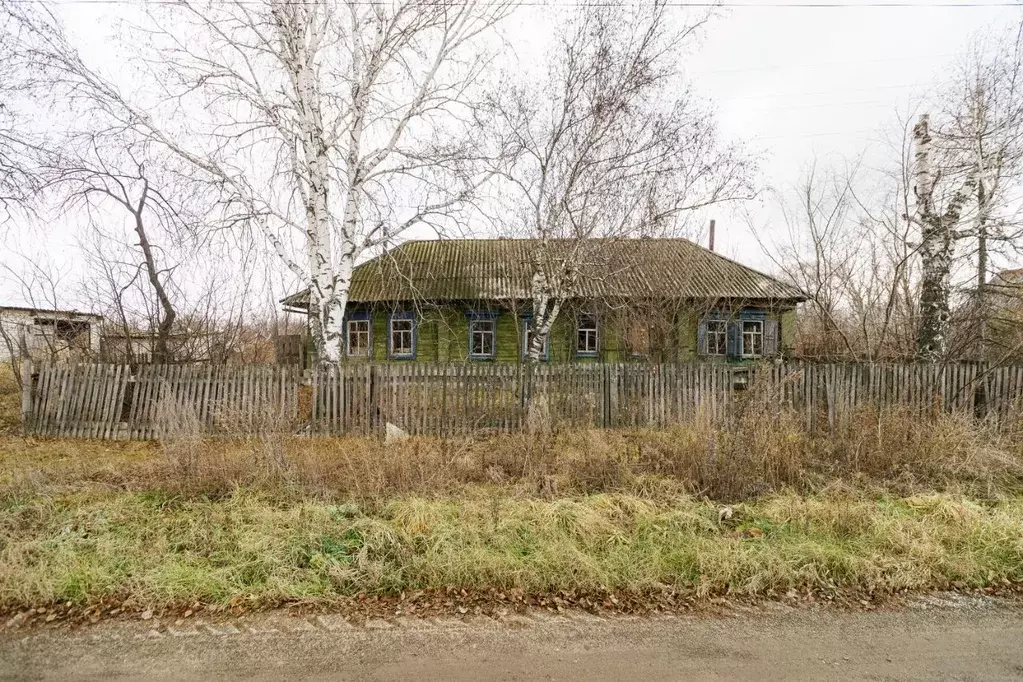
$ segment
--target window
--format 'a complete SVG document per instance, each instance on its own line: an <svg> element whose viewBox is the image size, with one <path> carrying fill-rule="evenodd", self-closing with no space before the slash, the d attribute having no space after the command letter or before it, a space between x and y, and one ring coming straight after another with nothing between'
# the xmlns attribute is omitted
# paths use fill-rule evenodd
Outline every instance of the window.
<svg viewBox="0 0 1023 682"><path fill-rule="evenodd" d="M389 349L391 358L410 358L414 357L414 321L408 316L392 316L390 320Z"/></svg>
<svg viewBox="0 0 1023 682"><path fill-rule="evenodd" d="M87 348L90 329L90 323L83 321L47 318L35 318L34 323L42 332L44 336L52 335L54 339L72 344L85 338L85 344Z"/></svg>
<svg viewBox="0 0 1023 682"><path fill-rule="evenodd" d="M598 337L597 320L594 315L585 314L578 317L577 328L577 342L576 355L595 357L598 353Z"/></svg>
<svg viewBox="0 0 1023 682"><path fill-rule="evenodd" d="M528 358L531 343L533 336L531 326L531 320L526 319L522 321L523 328L522 339L523 339L522 354L523 359ZM543 340L540 357L545 360L548 359L549 341L549 333Z"/></svg>
<svg viewBox="0 0 1023 682"><path fill-rule="evenodd" d="M486 318L474 318L469 320L470 346L470 359L486 359L493 358L495 354L495 329L496 323L494 319Z"/></svg>
<svg viewBox="0 0 1023 682"><path fill-rule="evenodd" d="M707 330L707 335L706 339L707 347L706 354L713 356L725 356L727 351L727 322L724 320L707 320L706 324Z"/></svg>
<svg viewBox="0 0 1023 682"><path fill-rule="evenodd" d="M764 327L764 322L761 320L742 320L742 338L741 355L744 357L760 357L763 355Z"/></svg>
<svg viewBox="0 0 1023 682"><path fill-rule="evenodd" d="M367 319L351 319L347 321L347 355L354 357L368 357L370 354L370 321Z"/></svg>

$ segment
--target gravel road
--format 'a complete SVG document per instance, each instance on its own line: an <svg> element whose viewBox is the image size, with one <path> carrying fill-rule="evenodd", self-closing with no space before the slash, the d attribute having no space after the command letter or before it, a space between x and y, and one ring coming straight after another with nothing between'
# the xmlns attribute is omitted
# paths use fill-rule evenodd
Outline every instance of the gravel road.
<svg viewBox="0 0 1023 682"><path fill-rule="evenodd" d="M560 615L538 612L493 619L481 616L375 620L354 627L339 615L301 615L279 612L214 621L161 622L157 619L108 622L77 628L11 626L0 632L0 680L135 679L162 680L215 679L276 680L280 679L425 680L722 679L811 679L934 680L1023 679L1023 608L994 600L946 595L920 598L900 610L850 612L832 608L792 608L777 604L728 610L721 614L602 618L574 611Z"/></svg>

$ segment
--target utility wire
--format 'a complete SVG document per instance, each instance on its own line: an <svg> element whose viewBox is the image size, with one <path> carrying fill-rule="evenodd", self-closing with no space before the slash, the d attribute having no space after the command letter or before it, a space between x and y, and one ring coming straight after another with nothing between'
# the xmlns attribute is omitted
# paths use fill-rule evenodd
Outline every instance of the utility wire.
<svg viewBox="0 0 1023 682"><path fill-rule="evenodd" d="M1023 3L1010 1L978 2L816 2L807 3L787 2L703 2L667 1L662 6L679 8L766 9L951 9L1023 8ZM647 6L647 3L622 1L558 2L546 2L531 0L510 0L506 2L494 2L505 6L526 7L632 7ZM179 0L4 0L12 4L107 5L179 4ZM472 4L463 0L428 0L419 4L430 6L461 6ZM346 0L345 4L384 6L394 4L387 0ZM213 4L259 5L264 3L258 0L211 0ZM279 0L280 4L293 5L317 5L328 4L323 0Z"/></svg>

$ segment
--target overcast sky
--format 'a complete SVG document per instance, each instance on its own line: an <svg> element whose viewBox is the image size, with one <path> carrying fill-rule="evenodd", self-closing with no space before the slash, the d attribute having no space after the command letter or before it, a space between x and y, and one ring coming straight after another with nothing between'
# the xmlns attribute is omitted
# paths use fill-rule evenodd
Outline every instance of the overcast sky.
<svg viewBox="0 0 1023 682"><path fill-rule="evenodd" d="M700 48L683 68L699 93L715 102L724 138L743 138L763 154L761 182L782 190L795 185L801 172L815 157L823 164L836 164L865 152L877 155L883 146L882 134L944 74L979 30L1003 31L1023 18L1023 8L991 0L942 6L937 2L917 0L912 7L875 7L862 0L852 0L843 7L778 6L811 3L805 0L793 3L747 2L726 6L709 26ZM109 18L118 6L82 0L63 4L64 14L76 35L91 42L82 52L115 60L117 54L109 42ZM717 249L752 266L770 271L771 266L742 219L723 210L717 216ZM45 242L71 283L74 271L74 238L70 230L51 226ZM777 230L778 211L767 196L750 208L756 224ZM522 7L512 19L511 33L529 32L538 12ZM12 241L21 252L41 251L43 243L37 236L13 235ZM8 304L25 303L16 285L0 281L0 297ZM70 288L65 295L69 305L81 305ZM8 250L0 258L13 259Z"/></svg>
<svg viewBox="0 0 1023 682"><path fill-rule="evenodd" d="M978 31L1003 31L1023 18L1023 7L967 7L964 1L957 7L937 7L919 0L916 7L864 7L865 2L854 0L849 7L801 8L761 6L732 8L711 27L690 71L694 83L718 104L723 133L747 139L765 152L762 181L783 190L792 188L804 168L814 160L837 165L864 152L875 162L887 154L886 132L941 79ZM751 265L769 268L770 264L741 221L727 217L718 220L717 245ZM769 199L754 207L756 223L769 226L779 218Z"/></svg>

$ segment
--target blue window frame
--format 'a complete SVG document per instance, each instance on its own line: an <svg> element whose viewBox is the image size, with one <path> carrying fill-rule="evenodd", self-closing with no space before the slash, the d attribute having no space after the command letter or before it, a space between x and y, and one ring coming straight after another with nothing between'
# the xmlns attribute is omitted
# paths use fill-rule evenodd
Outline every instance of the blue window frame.
<svg viewBox="0 0 1023 682"><path fill-rule="evenodd" d="M531 340L531 335L532 315L523 315L521 321L521 337L522 341L521 356L523 360L527 359L529 354L529 348ZM540 359L545 361L549 359L549 350L550 332L544 340Z"/></svg>
<svg viewBox="0 0 1023 682"><path fill-rule="evenodd" d="M414 314L410 312L399 312L390 314L388 321L388 356L392 359L414 359L416 352L416 326Z"/></svg>
<svg viewBox="0 0 1023 682"><path fill-rule="evenodd" d="M349 357L372 357L372 322L368 312L354 312L346 317L344 327L345 354Z"/></svg>
<svg viewBox="0 0 1023 682"><path fill-rule="evenodd" d="M467 315L469 319L468 330L468 355L471 360L492 360L496 357L497 339L497 318L500 313L490 312L469 311Z"/></svg>

